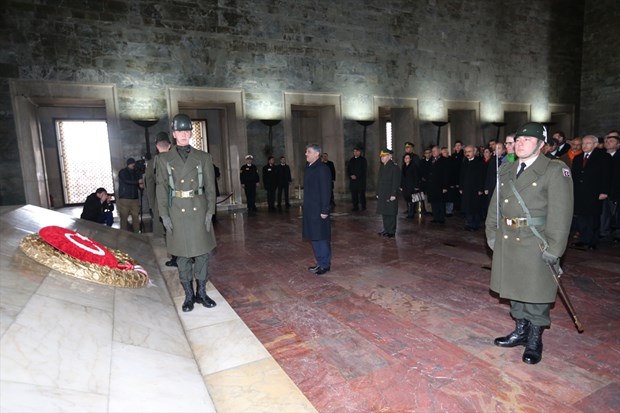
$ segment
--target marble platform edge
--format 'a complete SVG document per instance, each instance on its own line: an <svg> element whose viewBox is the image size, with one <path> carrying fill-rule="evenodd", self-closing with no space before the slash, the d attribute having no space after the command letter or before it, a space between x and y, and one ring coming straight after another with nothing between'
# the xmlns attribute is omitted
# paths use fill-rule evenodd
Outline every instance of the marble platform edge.
<svg viewBox="0 0 620 413"><path fill-rule="evenodd" d="M214 406L175 310L167 287L128 289L97 284L71 277L36 263L20 252L17 246L23 234L33 233L42 227L51 224L73 229L86 234L98 234L106 246L141 239L133 254L130 246L127 251L132 256L145 258L153 253L150 241L141 235L123 233L54 211L30 205L12 208L3 208L0 218L4 254L1 268L13 277L7 280L11 290L27 289L19 304L11 306L14 313L4 321L6 307L2 306L3 323L7 324L2 336L1 388L2 392L0 411L93 411L112 412L137 411L150 412L175 410L215 412ZM190 386L195 397L193 401L179 400L171 395ZM162 347L160 343L171 341L188 349L186 354L176 349ZM164 276L157 267L148 270L156 279ZM96 302L85 301L82 295L94 292ZM129 312L118 309L119 302L130 304ZM125 319L125 328L120 328L116 319L120 316ZM132 311L144 308L141 315ZM141 249L148 255L134 253Z"/></svg>
<svg viewBox="0 0 620 413"><path fill-rule="evenodd" d="M218 413L255 413L257 408L262 412L317 412L317 410L290 377L273 357L210 281L207 285L207 292L217 303L215 309L225 307L227 315L218 317L216 321L197 326L190 321L184 322L184 319L203 311L209 311L214 309L206 309L198 303L192 312L185 313L179 308L185 296L180 288L177 269L173 267L166 267L165 262L169 259L162 239L148 234L159 267L182 324L193 354L201 372L203 372L203 379ZM245 342L249 348L244 352L244 359L238 363L224 364L205 353L204 349L199 349L200 344L194 338L201 330L210 329L215 330L225 328L232 324L241 326L242 332L234 337L237 342ZM265 386L252 385L250 391L243 391L243 403L231 407L230 400L240 400L240 389L248 390L247 383L255 383L257 372L255 372L256 366L268 366L264 372L275 385ZM213 385L220 377L234 377L239 384L229 385ZM214 369L209 366L217 363L220 369ZM255 355L247 358L247 352Z"/></svg>

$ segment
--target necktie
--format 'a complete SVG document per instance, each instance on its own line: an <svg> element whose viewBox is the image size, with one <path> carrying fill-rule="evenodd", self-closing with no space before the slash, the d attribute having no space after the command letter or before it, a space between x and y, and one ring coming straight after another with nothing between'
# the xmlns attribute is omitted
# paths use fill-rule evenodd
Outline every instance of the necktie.
<svg viewBox="0 0 620 413"><path fill-rule="evenodd" d="M526 165L523 161L520 165L520 169L518 171L516 176L517 178L518 179L521 174L525 169L526 167Z"/></svg>
<svg viewBox="0 0 620 413"><path fill-rule="evenodd" d="M586 168L584 167L586 166L589 155L590 154L585 154L583 159L582 168Z"/></svg>

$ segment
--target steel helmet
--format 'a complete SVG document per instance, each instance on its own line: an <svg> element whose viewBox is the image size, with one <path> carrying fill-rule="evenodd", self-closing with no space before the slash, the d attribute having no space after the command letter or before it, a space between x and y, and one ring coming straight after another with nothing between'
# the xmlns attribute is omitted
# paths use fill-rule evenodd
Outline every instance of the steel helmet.
<svg viewBox="0 0 620 413"><path fill-rule="evenodd" d="M173 119L171 125L171 130L174 131L191 131L192 129L192 123L190 117L184 114L177 114Z"/></svg>

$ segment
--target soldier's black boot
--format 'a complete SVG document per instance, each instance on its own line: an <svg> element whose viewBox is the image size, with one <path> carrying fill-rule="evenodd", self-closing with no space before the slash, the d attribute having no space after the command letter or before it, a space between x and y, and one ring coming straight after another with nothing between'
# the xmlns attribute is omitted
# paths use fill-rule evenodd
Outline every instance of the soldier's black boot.
<svg viewBox="0 0 620 413"><path fill-rule="evenodd" d="M187 282L181 282L182 285L185 293L185 299L183 304L182 305L182 311L184 312L188 312L193 310L194 306L194 295L193 286L191 281Z"/></svg>
<svg viewBox="0 0 620 413"><path fill-rule="evenodd" d="M173 255L170 260L165 262L165 265L171 267L177 267L177 257Z"/></svg>
<svg viewBox="0 0 620 413"><path fill-rule="evenodd" d="M502 347L514 347L520 345L526 345L528 341L528 335L531 325L529 321L524 319L516 319L516 326L515 330L508 335L503 337L499 337L494 340L494 345Z"/></svg>
<svg viewBox="0 0 620 413"><path fill-rule="evenodd" d="M201 298L199 297L198 292L199 286L199 282L200 281L196 280L196 285L195 292L193 298L193 302L197 304L201 304L203 303Z"/></svg>
<svg viewBox="0 0 620 413"><path fill-rule="evenodd" d="M531 325L529 331L528 339L524 353L522 359L522 361L528 364L536 364L541 361L543 349L542 336L543 331L545 327L541 326Z"/></svg>
<svg viewBox="0 0 620 413"><path fill-rule="evenodd" d="M207 280L197 280L198 282L198 289L197 294L200 299L204 307L211 308L216 306L216 302L209 297L206 292L206 286Z"/></svg>

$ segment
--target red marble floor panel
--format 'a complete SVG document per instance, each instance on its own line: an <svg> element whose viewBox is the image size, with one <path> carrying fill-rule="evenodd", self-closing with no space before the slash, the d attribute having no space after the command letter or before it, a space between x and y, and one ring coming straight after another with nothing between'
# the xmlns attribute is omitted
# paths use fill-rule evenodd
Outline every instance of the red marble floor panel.
<svg viewBox="0 0 620 413"><path fill-rule="evenodd" d="M616 413L620 411L620 385L617 381L591 394L574 404L575 407L586 413Z"/></svg>
<svg viewBox="0 0 620 413"><path fill-rule="evenodd" d="M444 227L428 224L429 216L410 221L399 216L396 239L386 239L375 235L382 228L379 217L369 212L353 215L344 213L333 217L332 270L320 278L305 269L313 263L311 245L301 240L299 209L279 214L260 212L254 218L239 214L221 214L216 230L219 245L210 265L213 283L320 412L617 412L620 377L620 250L603 241L596 253L570 249L562 261L567 273L562 280L587 331L579 335L559 298L552 312L553 327L544 333L545 350L542 362L534 367L521 362L523 347L508 349L492 346L493 339L514 329L514 322L510 319L508 302L500 299L488 290L491 258L482 231L474 233L462 231L463 218L452 217Z"/></svg>

